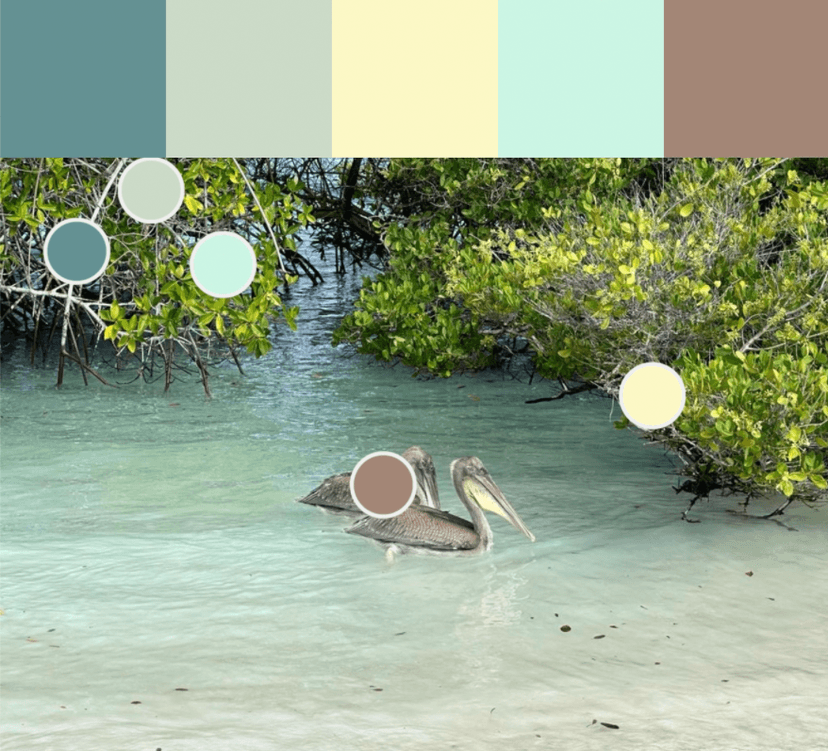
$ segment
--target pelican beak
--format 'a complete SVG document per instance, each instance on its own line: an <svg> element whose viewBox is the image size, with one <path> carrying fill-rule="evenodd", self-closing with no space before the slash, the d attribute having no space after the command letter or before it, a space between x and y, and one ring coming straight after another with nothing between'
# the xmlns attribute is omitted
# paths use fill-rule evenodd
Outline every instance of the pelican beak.
<svg viewBox="0 0 828 751"><path fill-rule="evenodd" d="M403 456L414 471L417 484L415 495L415 501L422 505L439 510L439 495L436 480L436 474L432 457L418 446L412 446L404 452Z"/></svg>
<svg viewBox="0 0 828 751"><path fill-rule="evenodd" d="M420 468L419 466L415 468L415 473L417 477L417 495L420 499L421 504L435 509L439 508L439 494L436 482L436 474L433 468L433 464L429 460L430 467L426 467Z"/></svg>
<svg viewBox="0 0 828 751"><path fill-rule="evenodd" d="M489 511L498 515L505 519L533 542L537 539L529 530L512 506L507 500L486 469L482 465L473 469L470 475L464 480L464 488L469 496L485 511Z"/></svg>

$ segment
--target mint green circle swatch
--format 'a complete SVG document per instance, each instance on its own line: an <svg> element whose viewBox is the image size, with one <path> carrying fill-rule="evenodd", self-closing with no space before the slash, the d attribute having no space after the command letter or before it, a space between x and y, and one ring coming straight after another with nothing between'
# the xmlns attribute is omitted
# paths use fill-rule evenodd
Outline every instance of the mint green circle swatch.
<svg viewBox="0 0 828 751"><path fill-rule="evenodd" d="M142 223L160 223L174 215L182 204L185 192L183 179L177 168L164 158L141 158L128 165L121 176L118 186L118 197L123 208L130 217Z"/></svg>
<svg viewBox="0 0 828 751"><path fill-rule="evenodd" d="M190 258L190 268L193 279L198 287L207 294L219 298L229 298L241 293L250 286L256 271L256 255L251 246L244 238L233 232L222 231L207 235L197 243Z"/></svg>
<svg viewBox="0 0 828 751"><path fill-rule="evenodd" d="M44 243L44 260L49 271L60 280L72 284L85 284L98 278L105 270L110 258L110 241L99 225L87 219L75 218L59 222L48 233Z"/></svg>

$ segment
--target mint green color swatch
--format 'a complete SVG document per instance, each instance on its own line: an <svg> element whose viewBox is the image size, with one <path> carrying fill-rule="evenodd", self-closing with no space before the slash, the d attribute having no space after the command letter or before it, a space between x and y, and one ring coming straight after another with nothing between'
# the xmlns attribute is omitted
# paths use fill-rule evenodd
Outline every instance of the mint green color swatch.
<svg viewBox="0 0 828 751"><path fill-rule="evenodd" d="M216 232L202 238L196 245L190 259L190 268L193 279L200 289L213 297L222 298L232 297L241 293L249 287L255 275L256 269L256 256L250 244L238 234L230 232Z"/></svg>
<svg viewBox="0 0 828 751"><path fill-rule="evenodd" d="M499 3L498 32L498 152L500 156L574 157L581 156L662 156L664 151L664 19L663 0L629 0L620 3L609 0L526 0Z"/></svg>

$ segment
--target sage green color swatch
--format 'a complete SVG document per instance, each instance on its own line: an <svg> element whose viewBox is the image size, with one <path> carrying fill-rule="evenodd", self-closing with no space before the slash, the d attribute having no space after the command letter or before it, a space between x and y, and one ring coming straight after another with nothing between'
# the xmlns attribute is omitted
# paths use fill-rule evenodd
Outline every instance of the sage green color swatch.
<svg viewBox="0 0 828 751"><path fill-rule="evenodd" d="M156 158L138 159L128 165L119 179L118 194L122 207L136 221L147 223L156 223L164 221L176 213L182 204L184 196L184 185L182 176L173 164L164 159Z"/></svg>
<svg viewBox="0 0 828 751"><path fill-rule="evenodd" d="M177 0L167 3L166 153L170 156L330 156L332 145L332 27L331 0L232 0Z"/></svg>

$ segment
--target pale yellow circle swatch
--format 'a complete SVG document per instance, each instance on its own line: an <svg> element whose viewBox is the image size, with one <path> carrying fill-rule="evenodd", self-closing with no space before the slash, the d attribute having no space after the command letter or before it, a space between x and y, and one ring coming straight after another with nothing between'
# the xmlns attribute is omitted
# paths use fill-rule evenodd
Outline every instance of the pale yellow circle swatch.
<svg viewBox="0 0 828 751"><path fill-rule="evenodd" d="M627 418L639 428L650 430L666 427L676 420L684 408L686 396L685 386L680 375L669 366L655 362L648 362L635 367L625 376L620 386L619 401L622 409Z"/></svg>

